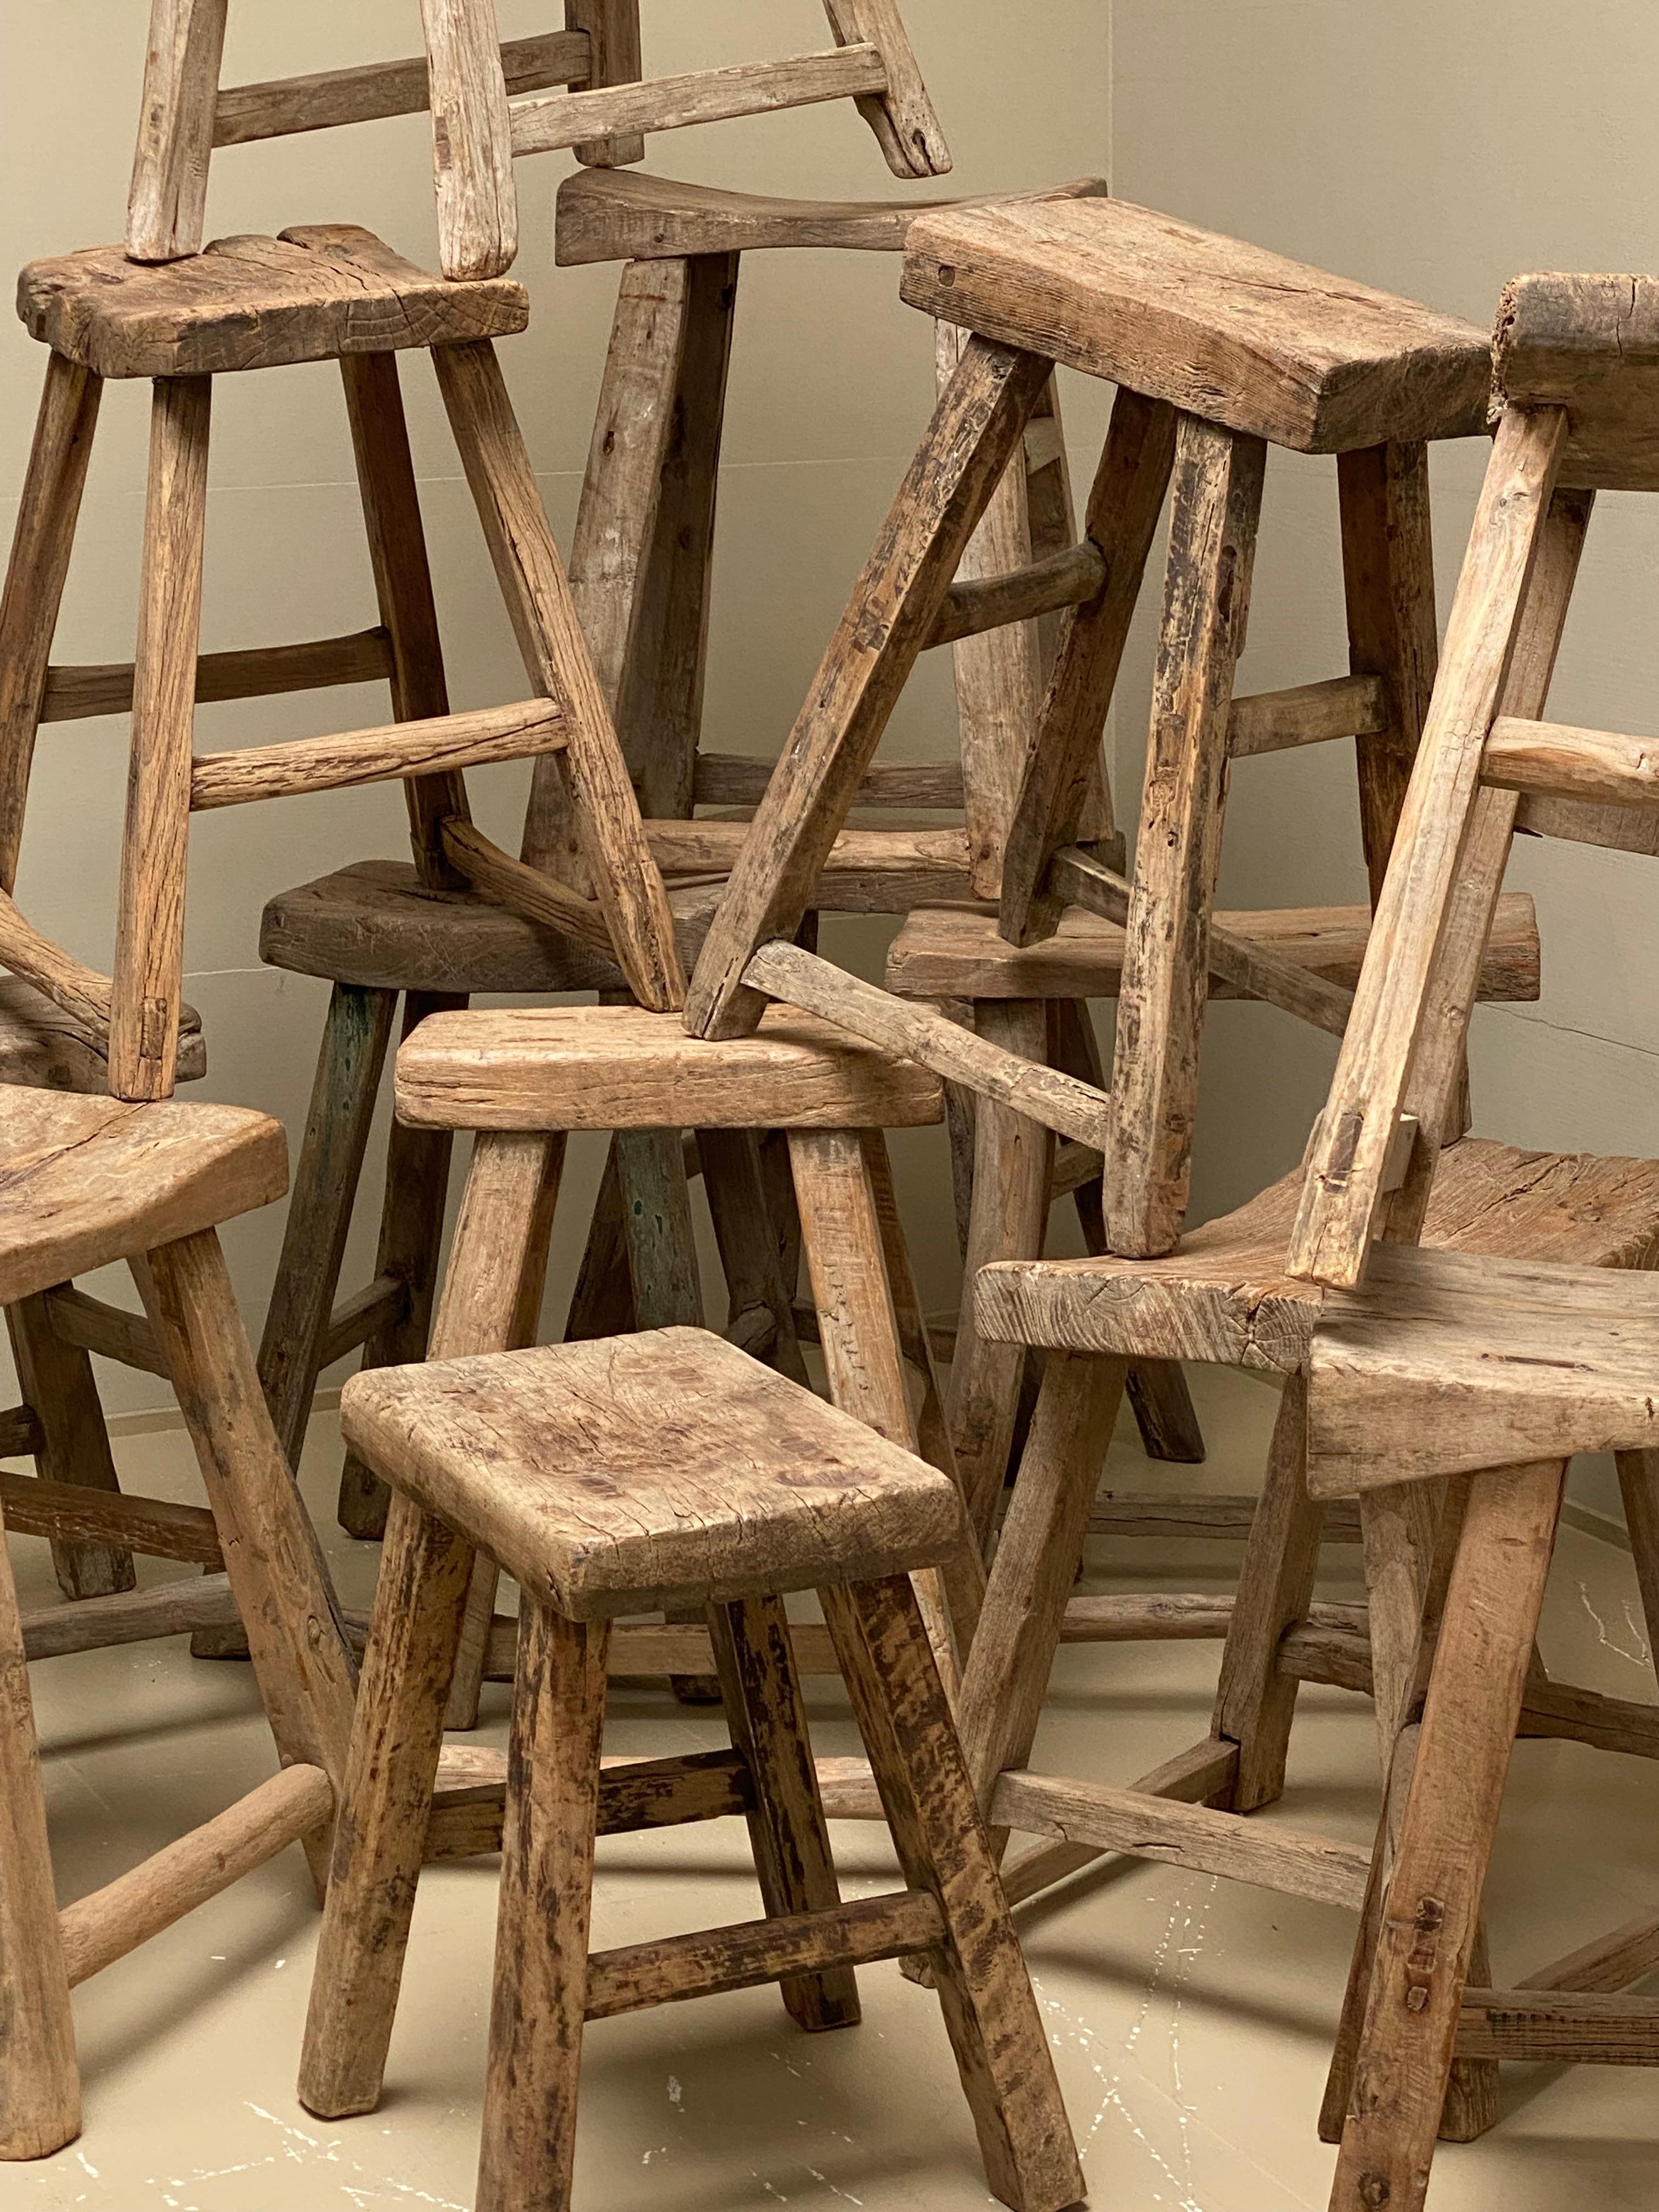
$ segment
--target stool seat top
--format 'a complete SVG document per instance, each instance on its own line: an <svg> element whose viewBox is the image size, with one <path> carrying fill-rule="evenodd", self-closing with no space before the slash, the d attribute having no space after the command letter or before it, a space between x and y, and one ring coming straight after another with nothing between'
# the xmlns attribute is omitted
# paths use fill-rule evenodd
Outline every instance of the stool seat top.
<svg viewBox="0 0 1659 2212"><path fill-rule="evenodd" d="M376 1473L498 1562L538 1601L574 1620L599 1619L681 1601L732 1600L876 1578L944 1562L961 1537L961 1509L953 1482L920 1459L708 1331L679 1328L357 1374L342 1392L342 1426L353 1448Z"/></svg>
<svg viewBox="0 0 1659 2212"><path fill-rule="evenodd" d="M18 313L32 336L76 362L112 379L217 374L501 337L526 327L529 301L522 286L507 278L454 283L416 268L366 229L350 224L293 228L276 237L247 234L213 240L199 255L157 265L135 263L116 245L29 263L18 278Z"/></svg>
<svg viewBox="0 0 1659 2212"><path fill-rule="evenodd" d="M1489 334L1454 317L1127 202L1096 198L1009 201L927 216L909 231L901 291L910 305L1008 345L1036 352L1231 428L1294 450L1331 453L1381 443L1478 434L1485 429L1491 375Z"/></svg>
<svg viewBox="0 0 1659 2212"><path fill-rule="evenodd" d="M688 1036L681 1016L629 1006L514 1008L435 1013L416 1026L397 1055L396 1109L399 1120L414 1126L522 1131L658 1127L878 1128L930 1125L943 1117L942 1085L930 1072L796 1008L769 1006L753 1036L716 1042Z"/></svg>
<svg viewBox="0 0 1659 2212"><path fill-rule="evenodd" d="M264 1115L234 1107L167 1100L148 1104L19 1088L0 1088L0 1304L8 1304L116 1260L133 1257L273 1201L287 1189L287 1142L282 1126Z"/></svg>

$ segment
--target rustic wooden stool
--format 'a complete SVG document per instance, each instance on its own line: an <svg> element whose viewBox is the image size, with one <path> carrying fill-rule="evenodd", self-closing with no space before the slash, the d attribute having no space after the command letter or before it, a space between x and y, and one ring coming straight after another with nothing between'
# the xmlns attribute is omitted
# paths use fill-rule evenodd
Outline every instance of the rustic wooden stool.
<svg viewBox="0 0 1659 2212"><path fill-rule="evenodd" d="M404 779L417 854L428 881L463 880L468 865L518 870L471 826L460 771L470 764L560 750L593 897L536 878L538 913L553 908L574 935L613 951L632 989L647 1004L675 1006L683 986L665 893L648 848L490 340L526 321L524 293L508 280L461 286L426 276L362 229L313 226L272 239L226 239L189 261L145 269L109 247L31 264L20 281L20 309L33 333L52 349L0 621L0 650L16 671L0 737L0 886L10 892L35 728L58 694L59 713L132 708L132 747L113 988L82 978L82 994L109 1027L111 1090L122 1097L163 1097L173 1085L182 963L185 855L191 811L367 781ZM342 365L383 620L363 636L198 660L209 416L214 374L331 358ZM394 354L411 343L428 346L536 694L528 702L460 715L448 714ZM103 379L149 376L155 391L137 659L131 670L52 672L48 657ZM390 676L400 720L391 727L198 757L191 750L194 693L238 696ZM74 1012L81 1009L52 964L9 947L9 963Z"/></svg>
<svg viewBox="0 0 1659 2212"><path fill-rule="evenodd" d="M306 1840L319 1881L349 1733L354 1673L313 1535L267 1419L216 1231L220 1223L281 1196L286 1183L286 1140L278 1123L243 1109L166 1102L139 1105L20 1087L0 1089L0 1297L31 1347L53 1344L50 1317L74 1297L72 1278L118 1259L131 1261L148 1318L129 1317L145 1364L169 1377L196 1450L210 1510L119 1496L79 1481L0 1477L0 1513L10 1530L214 1565L246 1626L253 1664L283 1771L210 1822L60 1912L55 1900L26 1662L99 1642L155 1637L201 1620L202 1578L137 1595L121 1593L21 1621L5 1546L0 1541L0 2158L47 2156L79 2133L81 2108L69 1991L298 1838ZM87 1635L87 1615L119 1613L119 1632Z"/></svg>
<svg viewBox="0 0 1659 2212"><path fill-rule="evenodd" d="M1486 341L1472 326L1118 201L1079 200L969 210L925 219L908 233L904 297L974 333L836 635L700 954L687 1004L687 1024L709 1037L738 1032L770 994L826 1014L980 1093L992 1205L975 1261L1040 1249L1039 1125L1104 1154L1103 1237L1111 1249L1146 1255L1170 1248L1184 1213L1207 969L1225 957L1255 994L1328 1027L1340 1025L1347 995L1285 960L1212 930L1233 706L1267 446L1337 454L1353 674L1253 702L1240 723L1254 750L1360 732L1362 814L1372 880L1378 880L1434 664L1434 612L1427 511L1426 441L1480 428L1487 377ZM1042 1064L1042 1039L1028 1022L1006 1044L860 984L787 941L803 894L937 613L949 576L1055 358L1120 386L1085 526L1093 573L1070 580L1072 607L1001 855L1000 930L1016 945L1052 935L1067 906L1082 905L1127 927L1113 1089ZM1078 839L1081 803L1164 493L1174 478L1159 669L1133 888ZM953 1434L981 1529L1001 1486L1020 1356L983 1346L962 1330L952 1385Z"/></svg>
<svg viewBox="0 0 1659 2212"><path fill-rule="evenodd" d="M1474 1933L1516 1726L1537 1698L1528 1666L1571 1452L1614 1449L1650 1635L1659 1650L1659 1452L1651 1407L1656 1310L1652 1283L1588 1273L1581 1265L1472 1265L1416 1247L1446 1172L1437 1155L1481 948L1516 828L1650 854L1659 851L1659 811L1650 740L1541 720L1596 488L1659 490L1659 285L1652 277L1545 276L1518 279L1501 303L1493 356L1498 431L1448 630L1445 656L1331 1094L1310 1150L1310 1171L1289 1251L1294 1273L1334 1286L1312 1355L1310 1478L1318 1496L1359 1496L1361 1510L1431 1512L1453 1477L1442 1518L1450 1571L1438 1620L1425 1623L1420 1726L1404 1725L1395 1758L1395 1815L1380 1838L1325 2119L1341 2143L1333 2206L1420 2205L1428 2184L1436 2100L1453 2056L1651 2063L1653 2000L1621 1995L1654 1964L1655 1923L1625 1928L1509 1991L1490 1990ZM1659 1754L1659 1706L1628 1706L1617 1747ZM1659 1177L1656 1164L1605 1162L1600 1171ZM1425 1396L1437 1407L1431 1425L1410 1417Z"/></svg>
<svg viewBox="0 0 1659 2212"><path fill-rule="evenodd" d="M493 0L423 0L425 56L222 89L219 82L228 0L153 0L143 105L129 208L127 251L136 261L161 262L196 254L204 241L210 161L214 148L431 109L441 269L453 280L501 276L516 257L518 222L512 163L517 155L569 148L581 161L606 167L643 159L644 134L849 98L855 101L895 175L914 179L945 173L951 161L895 0L824 0L836 51L643 82L639 0L566 0L564 32L499 43Z"/></svg>
<svg viewBox="0 0 1659 2212"><path fill-rule="evenodd" d="M479 2212L554 2212L570 2204L580 2058L585 2021L775 1979L793 2017L811 2030L856 2021L855 1965L918 1954L931 1966L993 2191L1022 2212L1055 2212L1085 2190L1051 2058L908 1577L959 1552L965 1530L957 1492L945 1475L705 1331L678 1329L357 1376L342 1399L347 1433L395 1493L308 2016L300 2096L325 2118L372 2111L378 2103L415 1893L409 1847L437 1771L444 1683L454 1661L475 1548L516 1577L523 1595L479 2187ZM766 1919L592 1954L588 1952L595 1835L737 1812L747 1815ZM651 1762L646 1793L637 1768L603 1770L600 1752L611 1618L653 1604L706 1607L733 1750ZM892 1895L842 1905L781 1598L797 1589L818 1589L907 1884Z"/></svg>
<svg viewBox="0 0 1659 2212"><path fill-rule="evenodd" d="M747 1246L726 1261L729 1277L753 1282L756 1305L735 1315L732 1334L745 1343L762 1313L773 1323L772 1358L797 1382L805 1380L791 1285L781 1280L763 1184L757 1133L784 1131L813 1297L810 1316L836 1403L893 1441L951 1469L939 1389L894 1201L883 1131L939 1122L943 1107L937 1079L809 1017L778 1008L753 1037L714 1049L688 1037L678 1018L623 1006L441 1014L426 1020L398 1054L396 1108L399 1121L417 1131L471 1129L480 1133L444 1300L455 1318L440 1338L443 1356L510 1349L538 1299L567 1133L586 1127L621 1133L656 1204L640 1232L661 1248L655 1275L667 1324L700 1326L702 1312L684 1187L661 1169L665 1152L679 1159L681 1125L692 1128L706 1163L720 1162L731 1189L749 1194L724 1224L729 1233L746 1224ZM481 1677L514 1675L514 1625L494 1618L496 1571L484 1559L472 1594L449 1710L452 1727L473 1724ZM976 1550L966 1544L941 1583L923 1577L921 1593L947 1686L953 1689L984 1584ZM620 1672L661 1670L663 1632L620 1627L611 1646ZM707 1671L707 1643L693 1626L667 1658L680 1678ZM874 1810L864 1776L836 1773L836 1810ZM913 1417L903 1375L907 1362L916 1377L921 1405ZM808 1663L835 1668L822 1642Z"/></svg>

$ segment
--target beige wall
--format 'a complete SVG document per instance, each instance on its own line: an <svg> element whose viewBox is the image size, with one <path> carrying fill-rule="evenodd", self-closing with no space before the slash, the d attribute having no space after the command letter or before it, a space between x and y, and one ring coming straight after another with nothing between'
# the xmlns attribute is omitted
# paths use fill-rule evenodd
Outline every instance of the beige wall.
<svg viewBox="0 0 1659 2212"><path fill-rule="evenodd" d="M760 257L744 275L726 445L708 728L720 747L770 754L780 745L926 416L933 386L930 332L896 298L896 264L888 257ZM216 405L204 635L207 649L349 630L372 618L372 597L334 372L320 366L219 380ZM270 893L354 859L404 851L401 800L384 788L230 812L199 820L192 842L186 989L205 1018L213 1065L204 1093L280 1113L298 1146L326 988L260 968L256 950L259 907ZM0 28L3 249L10 265L119 235L148 11L146 0L78 0L75 7L6 9ZM994 0L908 0L908 19L957 155L957 185L975 191L1104 171L1108 152L1108 12L1097 0L1042 0L1043 39L1009 40L1009 11ZM616 284L613 270L553 269L552 198L567 156L520 165L524 246L517 269L532 295L532 329L502 355L557 532L568 542ZM428 125L416 118L224 153L213 171L210 234L343 218L367 223L416 260L433 261ZM124 776L125 722L111 720L48 729L40 746L19 896L40 923L98 965L108 966ZM515 696L522 679L422 358L410 356L404 371L456 705ZM143 476L145 392L109 390L58 640L58 658L92 662L131 657ZM659 139L653 167L738 189L879 198L901 192L849 104ZM297 1L279 9L234 0L225 82L328 68L417 48L415 0ZM656 72L820 48L830 43L818 0L644 0L647 64ZM384 694L368 690L203 709L198 743L228 746L380 719ZM9 538L41 370L40 350L14 325L0 335L0 525ZM949 1301L953 1251L939 1145L912 1139L902 1160L931 1297ZM896 754L941 755L955 742L947 670L934 664L902 704L890 743ZM276 1209L232 1229L228 1239L249 1323L258 1328L281 1230ZM508 768L474 776L475 805L487 829L514 843L526 775ZM502 35L525 35L558 19L557 0L501 0ZM581 1208L570 1200L549 1295L567 1289ZM149 1378L109 1370L112 1408L155 1404ZM880 957L881 933L845 927L828 944L865 963ZM372 1262L373 1223L359 1222L349 1267L361 1281ZM1083 392L1073 428L1093 434L1102 395Z"/></svg>

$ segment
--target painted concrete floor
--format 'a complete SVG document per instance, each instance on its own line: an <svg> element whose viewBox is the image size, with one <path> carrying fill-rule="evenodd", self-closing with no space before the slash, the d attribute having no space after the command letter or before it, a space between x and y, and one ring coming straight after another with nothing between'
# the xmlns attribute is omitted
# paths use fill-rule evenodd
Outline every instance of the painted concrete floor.
<svg viewBox="0 0 1659 2212"><path fill-rule="evenodd" d="M297 1848L76 1995L86 2109L81 2142L49 2160L0 2172L3 2212L82 2206L113 2212L465 2212L473 2198L495 1889L495 1862L428 1871L422 1883L384 2107L376 2116L327 2126L302 2112L293 2091L317 1922ZM1313 2129L1352 1935L1345 1913L1135 1862L1024 1911L1027 1950L1097 2212L1287 2212L1325 2205L1333 2158ZM887 1965L863 1972L863 2027L810 2039L790 2026L771 1990L745 1992L598 2026L586 2040L577 2202L594 2212L966 2211L989 2203L933 2002ZM104 1881L269 1772L272 1760L245 1666L191 1662L181 1641L54 1661L33 1670L57 1860L66 1898ZM1497 1979L1506 1982L1654 1905L1659 1776L1650 1765L1559 1743L1519 1747L1489 1897ZM1506 2069L1501 2125L1480 2145L1442 2150L1431 2195L1435 2212L1620 2212L1659 2202L1659 2100L1638 2070ZM1127 1781L1206 1731L1217 1646L1072 1647L1061 1655L1037 1762ZM602 1843L594 1942L612 1945L757 1912L738 1822ZM1653 1691L1631 1560L1607 1545L1567 1529L1559 1549L1543 1650L1559 1676L1638 1698ZM1283 1818L1364 1842L1374 1812L1373 1743L1368 1705L1340 1691L1304 1690ZM1195 1375L1212 1457L1203 1470L1147 1470L1131 1431L1115 1445L1108 1479L1125 1487L1255 1487L1273 1406L1270 1395L1236 1376ZM1226 1589L1230 1549L1097 1544L1090 1589ZM719 1723L684 1714L651 1683L617 1686L606 1748L641 1755L718 1744ZM330 1416L313 1422L304 1476L349 1603L366 1603L376 1554L331 1533L338 1448ZM118 1449L129 1487L198 1497L180 1437L128 1437ZM845 1823L836 1830L848 1894L872 1893L893 1879L883 1831ZM825 1752L854 1748L835 1686L814 1682L812 1705ZM45 1545L15 1542L26 1606L52 1595ZM1356 1595L1355 1554L1331 1549L1326 1595ZM507 1691L487 1691L485 1738L503 1741Z"/></svg>

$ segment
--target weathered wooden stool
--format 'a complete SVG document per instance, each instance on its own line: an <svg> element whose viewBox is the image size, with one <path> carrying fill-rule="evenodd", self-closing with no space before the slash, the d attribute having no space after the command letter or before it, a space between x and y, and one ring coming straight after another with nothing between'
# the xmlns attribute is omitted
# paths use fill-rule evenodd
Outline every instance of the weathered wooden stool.
<svg viewBox="0 0 1659 2212"><path fill-rule="evenodd" d="M734 1316L732 1336L748 1343L763 1316L773 1325L769 1356L797 1382L805 1379L797 1323L817 1334L836 1402L892 1441L951 1468L939 1386L894 1201L883 1131L942 1119L940 1085L927 1072L787 1008L772 1012L754 1036L716 1049L688 1037L677 1018L623 1006L448 1013L428 1018L403 1046L397 1061L396 1114L411 1130L480 1132L444 1298L453 1319L439 1342L442 1356L507 1350L539 1297L567 1133L586 1128L617 1132L635 1149L641 1182L667 1148L678 1162L681 1127L693 1129L706 1165L718 1163L733 1194L748 1193L723 1225L747 1243L726 1260L729 1278L753 1284L754 1304ZM701 1300L683 1182L657 1174L653 1212L639 1231L661 1248L655 1275L665 1324L701 1325ZM483 1559L470 1607L449 1708L451 1726L472 1725L482 1675L513 1677L514 1625L494 1618L495 1568ZM811 1313L798 1316L773 1243L757 1141L759 1132L784 1132L812 1293ZM976 1551L966 1544L941 1583L921 1578L922 1599L948 1687L974 1629L983 1581ZM661 1670L663 1631L619 1627L611 1649L620 1672ZM707 1645L696 1626L683 1633L667 1663L682 1679L706 1669ZM865 1777L836 1774L836 1810L873 1810ZM903 1370L915 1374L921 1404L913 1416ZM811 1664L835 1666L821 1644Z"/></svg>
<svg viewBox="0 0 1659 2212"><path fill-rule="evenodd" d="M431 109L441 269L453 280L501 276L517 254L518 219L512 162L519 155L568 148L581 162L608 167L643 159L644 134L852 98L874 134L891 172L907 179L945 173L951 161L895 0L824 0L836 51L643 82L639 0L565 0L565 31L500 43L493 0L422 0L425 56L222 89L219 80L229 0L153 0L143 96L129 210L126 249L136 261L161 262L196 254L204 238L210 154L218 147Z"/></svg>
<svg viewBox="0 0 1659 2212"><path fill-rule="evenodd" d="M1659 490L1659 283L1650 277L1547 276L1520 278L1504 296L1493 350L1498 431L1448 630L1445 656L1330 1097L1316 1132L1289 1258L1294 1273L1333 1285L1311 1358L1310 1478L1316 1493L1429 1516L1453 1477L1442 1521L1449 1573L1437 1620L1425 1623L1420 1726L1404 1725L1395 1754L1395 1815L1380 1838L1325 2120L1341 2143L1333 2206L1420 2205L1429 2180L1437 2100L1453 2056L1652 2063L1654 2001L1621 1994L1652 1969L1658 1936L1652 1918L1622 1929L1507 1991L1488 1989L1474 1930L1518 1714L1523 1729L1539 1693L1529 1665L1571 1452L1614 1450L1651 1642L1659 1650L1659 1443L1652 1409L1656 1313L1652 1280L1587 1273L1577 1253L1548 1252L1549 1265L1483 1264L1416 1247L1446 1172L1436 1143L1448 1120L1452 1066L1470 1015L1471 981L1516 829L1650 854L1659 850L1659 800L1650 740L1541 720L1596 488ZM1659 1756L1659 1705L1630 1705L1606 1741ZM1601 1162L1600 1175L1659 1181L1659 1164ZM1641 1259L1653 1265L1659 1223Z"/></svg>
<svg viewBox="0 0 1659 2212"><path fill-rule="evenodd" d="M688 999L687 1024L709 1037L739 1032L769 994L822 1012L1105 1157L1104 1232L1114 1250L1168 1250L1182 1219L1226 777L1234 668L1242 645L1267 445L1338 456L1354 673L1255 704L1250 725L1295 743L1359 732L1368 860L1379 875L1433 666L1434 618L1426 511L1426 441L1480 429L1488 374L1484 335L1448 317L1121 202L1080 200L975 209L927 218L909 231L902 289L908 301L974 333L837 633L704 943ZM1095 562L1064 594L1073 602L1005 845L1000 931L1016 945L1052 934L1066 905L1084 904L1127 927L1113 1094L848 980L787 940L805 895L940 605L959 555L1056 359L1120 386L1085 526ZM1172 526L1152 738L1133 889L1076 840L1083 796L1158 514L1173 476ZM1003 1362L964 1359L953 1393L963 1472L978 1499L996 1494L1011 1395ZM1238 947L1256 994L1332 1022L1346 996L1263 951Z"/></svg>
<svg viewBox="0 0 1659 2212"><path fill-rule="evenodd" d="M460 771L470 764L560 750L594 897L549 883L539 889L579 937L603 943L646 1003L677 1005L682 983L665 890L650 854L490 340L526 324L525 295L509 280L461 286L425 276L362 229L313 226L272 239L226 239L189 261L143 268L108 247L31 264L20 281L20 313L52 353L0 623L0 649L16 670L0 745L0 885L10 891L35 729L42 714L132 708L131 758L112 996L101 984L114 1095L154 1098L173 1088L182 969L185 859L191 811L390 778L404 779L416 852L428 880L461 880L471 854L514 868L471 827ZM344 380L383 620L358 637L198 659L210 389L216 373L337 359ZM526 702L459 715L448 714L394 353L413 343L428 347L536 692ZM52 672L48 658L103 380L150 377L155 392L137 657L131 670ZM194 696L240 696L389 676L400 719L393 726L199 757L191 750ZM61 977L11 952L11 965L60 1000Z"/></svg>
<svg viewBox="0 0 1659 2212"><path fill-rule="evenodd" d="M342 1416L355 1448L395 1492L307 2022L299 2094L329 2119L373 2110L379 2098L414 1895L408 1847L437 1771L444 1681L454 1661L475 1547L516 1577L523 1595L479 2186L479 2212L555 2212L570 2203L583 2023L657 2003L775 1980L801 2026L823 2030L857 2021L856 1965L919 1954L931 1965L993 2191L1022 2212L1053 2212L1079 2201L1085 2186L1042 2029L908 1577L950 1559L965 1534L960 1500L949 1478L714 1336L681 1329L360 1375L346 1385ZM747 1815L766 1919L602 1953L587 1950L595 1835L738 1812ZM644 1793L639 1769L603 1770L600 1752L611 1618L654 1604L706 1607L733 1750L651 1762ZM907 1884L892 1895L842 1905L781 1598L796 1589L818 1589Z"/></svg>
<svg viewBox="0 0 1659 2212"><path fill-rule="evenodd" d="M51 1344L50 1314L74 1297L72 1278L116 1260L130 1261L148 1316L129 1322L149 1365L170 1379L195 1448L210 1510L118 1495L80 1481L0 1477L0 1515L9 1529L217 1566L216 1589L198 1577L139 1595L118 1594L21 1621L4 1543L0 1541L0 2158L44 2157L75 2138L81 2123L70 1990L298 1839L306 1839L319 1881L349 1734L354 1672L313 1535L266 1416L216 1232L219 1223L280 1197L286 1184L287 1145L279 1124L244 1109L167 1102L139 1105L9 1086L0 1091L0 1299L11 1315L49 1316L45 1332L26 1322L23 1341ZM97 1643L185 1629L204 1617L199 1599L228 1587L247 1630L254 1668L283 1770L222 1814L61 1912L55 1901L26 1662ZM87 1617L115 1609L119 1632L88 1635Z"/></svg>

